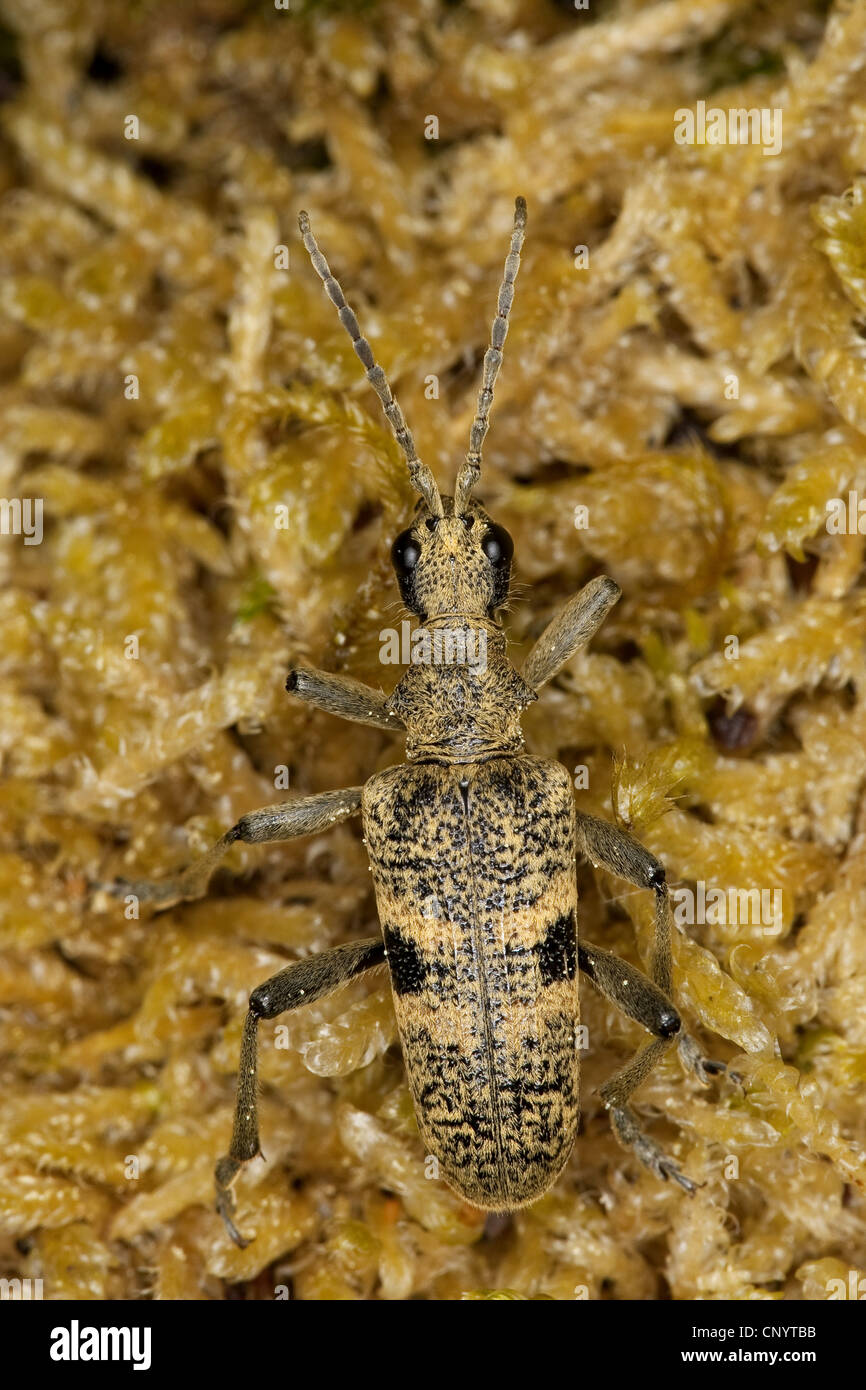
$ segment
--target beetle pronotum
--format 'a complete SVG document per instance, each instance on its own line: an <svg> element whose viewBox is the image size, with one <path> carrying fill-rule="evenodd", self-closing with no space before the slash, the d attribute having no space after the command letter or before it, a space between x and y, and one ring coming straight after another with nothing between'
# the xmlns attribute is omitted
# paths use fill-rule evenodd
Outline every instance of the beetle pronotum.
<svg viewBox="0 0 866 1390"><path fill-rule="evenodd" d="M468 450L451 496L441 496L431 470L422 462L386 378L313 237L306 212L298 217L303 240L403 451L418 499L411 523L393 542L392 557L403 601L432 639L447 634L452 653L484 647L485 661L414 662L388 697L351 678L303 668L291 671L286 686L296 697L341 717L406 733L406 762L373 776L365 785L309 796L244 815L208 853L175 878L158 883L115 882L110 888L161 903L200 895L223 854L234 842L265 843L312 834L361 812L383 936L345 944L288 966L252 992L243 1033L235 1124L229 1152L216 1166L217 1206L234 1241L245 1244L235 1225L232 1187L243 1164L259 1154L256 1087L257 1024L330 993L347 980L387 961L405 1061L421 1137L449 1185L479 1208L498 1211L527 1206L550 1187L571 1155L579 1117L578 969L653 1037L601 1090L616 1136L654 1173L694 1192L695 1183L641 1130L628 1098L675 1041L685 1068L704 1082L724 1065L704 1059L672 1004L671 913L663 866L629 834L575 808L571 777L559 762L526 754L519 720L540 689L587 644L621 594L610 577L595 578L567 603L541 634L519 673L510 663L497 614L508 598L513 544L473 498L527 221L525 201L519 197ZM600 947L577 942L577 853L655 895L655 935L650 977Z"/></svg>

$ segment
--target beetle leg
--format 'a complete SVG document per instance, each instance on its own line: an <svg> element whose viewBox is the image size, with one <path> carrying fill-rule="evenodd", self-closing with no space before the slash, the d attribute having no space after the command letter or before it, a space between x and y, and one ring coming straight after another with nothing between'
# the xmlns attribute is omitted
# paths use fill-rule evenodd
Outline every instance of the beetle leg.
<svg viewBox="0 0 866 1390"><path fill-rule="evenodd" d="M401 718L386 708L387 698L384 694L351 677L305 668L298 668L290 671L285 688L292 694L316 707L342 718L398 731L404 730L405 726Z"/></svg>
<svg viewBox="0 0 866 1390"><path fill-rule="evenodd" d="M578 943L578 966L593 982L601 993L628 1016L639 1023L658 1038L666 1041L673 1038L681 1029L681 1020L676 1008L666 994L641 971L613 953L591 944Z"/></svg>
<svg viewBox="0 0 866 1390"><path fill-rule="evenodd" d="M626 1101L651 1072L681 1028L680 1017L670 999L640 970L611 953L591 944L578 944L578 966L593 982L602 994L630 1017L656 1035L656 1040L646 1046L619 1072L601 1088L601 1096L610 1114L614 1131L620 1143L633 1150L642 1163L660 1178L672 1178L691 1194L697 1187L660 1148L641 1130L638 1120Z"/></svg>
<svg viewBox="0 0 866 1390"><path fill-rule="evenodd" d="M123 878L91 885L118 897L131 896L165 906L180 900L197 898L206 891L208 883L219 862L234 843L270 843L318 833L356 813L360 807L362 787L355 787L344 790L324 792L277 805L258 809L243 816L209 851L178 874L159 881L130 881Z"/></svg>
<svg viewBox="0 0 866 1390"><path fill-rule="evenodd" d="M583 647L587 644L621 595L621 590L614 580L606 575L592 580L565 604L547 626L527 656L522 672L523 678L530 687L537 690L553 677Z"/></svg>
<svg viewBox="0 0 866 1390"><path fill-rule="evenodd" d="M591 862L639 887L654 890L656 906L654 942L651 970L652 981L668 996L672 991L671 935L672 926L668 892L663 865L631 835L599 818L577 811L577 832L578 848Z"/></svg>
<svg viewBox="0 0 866 1390"><path fill-rule="evenodd" d="M593 864L619 876L639 887L653 890L655 897L655 926L651 970L652 980L666 997L672 995L672 920L669 895L664 868L660 861L627 832L596 817L577 812L577 831L578 847ZM684 1030L680 1030L677 1042L680 1059L686 1071L692 1074L704 1085L708 1084L711 1076L727 1073L728 1069L724 1063L704 1058L696 1041Z"/></svg>
<svg viewBox="0 0 866 1390"><path fill-rule="evenodd" d="M229 1153L219 1160L215 1168L216 1206L232 1239L242 1248L249 1243L238 1231L233 1221L234 1201L232 1189L243 1164L260 1154L257 1111L257 1028L260 1019L270 1019L329 994L353 978L385 961L385 946L381 938L372 938L335 947L316 956L293 963L254 989L250 996L249 1007L243 1030L234 1127Z"/></svg>
<svg viewBox="0 0 866 1390"><path fill-rule="evenodd" d="M663 1180L673 1179L691 1196L702 1184L695 1182L682 1172L678 1165L648 1136L642 1131L635 1115L630 1107L609 1105L609 1112L613 1129L620 1144L632 1150L643 1165L647 1167L654 1175ZM650 1044L646 1051L650 1051L656 1044ZM647 1067L649 1071L654 1064L652 1060Z"/></svg>
<svg viewBox="0 0 866 1390"><path fill-rule="evenodd" d="M697 1042L687 1032L682 1032L677 1044L681 1062L685 1070L691 1073L704 1085L709 1085L712 1077L722 1075L743 1089L742 1078L735 1072L730 1070L725 1063L704 1057Z"/></svg>

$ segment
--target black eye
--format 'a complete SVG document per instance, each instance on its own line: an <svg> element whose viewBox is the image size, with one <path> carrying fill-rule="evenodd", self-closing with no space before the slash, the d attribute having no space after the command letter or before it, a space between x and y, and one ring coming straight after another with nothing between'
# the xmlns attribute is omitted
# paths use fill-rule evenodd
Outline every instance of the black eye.
<svg viewBox="0 0 866 1390"><path fill-rule="evenodd" d="M491 523L482 541L482 548L487 558L494 567L504 566L511 562L514 551L514 544L511 536L504 528L494 523Z"/></svg>
<svg viewBox="0 0 866 1390"><path fill-rule="evenodd" d="M392 563L398 577L406 577L415 567L420 556L420 546L411 529L407 529L398 535L392 545L391 554Z"/></svg>

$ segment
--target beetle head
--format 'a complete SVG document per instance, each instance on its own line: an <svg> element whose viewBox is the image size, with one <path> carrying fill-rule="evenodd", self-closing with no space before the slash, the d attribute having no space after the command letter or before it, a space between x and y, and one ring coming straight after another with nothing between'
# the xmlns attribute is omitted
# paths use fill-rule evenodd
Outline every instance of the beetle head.
<svg viewBox="0 0 866 1390"><path fill-rule="evenodd" d="M446 614L492 618L508 598L513 544L509 533L491 520L478 501L468 499L464 512L455 516L453 497L442 496L443 516L434 514L423 500L418 503L413 523L394 540L391 555L403 600L409 610L424 620Z"/></svg>

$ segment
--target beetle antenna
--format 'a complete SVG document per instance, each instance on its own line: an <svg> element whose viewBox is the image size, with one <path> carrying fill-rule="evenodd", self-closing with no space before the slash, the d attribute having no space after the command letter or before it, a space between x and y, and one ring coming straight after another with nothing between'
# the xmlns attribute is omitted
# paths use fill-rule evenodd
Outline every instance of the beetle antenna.
<svg viewBox="0 0 866 1390"><path fill-rule="evenodd" d="M423 498L433 516L443 517L443 506L435 479L430 469L418 458L413 437L405 422L402 412L394 397L384 371L375 361L370 344L362 334L355 314L347 304L341 286L334 276L312 233L307 212L301 210L298 219L304 245L331 301L338 310L341 323L350 335L354 349L364 368L368 380L378 394L397 441L406 458L413 487Z"/></svg>
<svg viewBox="0 0 866 1390"><path fill-rule="evenodd" d="M490 342L483 361L482 384L479 393L476 413L471 431L469 451L457 477L454 508L455 515L460 515L465 511L468 498L480 476L482 444L488 429L488 418L496 381L502 361L502 351L508 331L508 317L514 297L514 287L520 263L520 256L525 234L527 212L525 199L519 196L516 200L511 246L506 261L497 304L497 312L492 325Z"/></svg>

